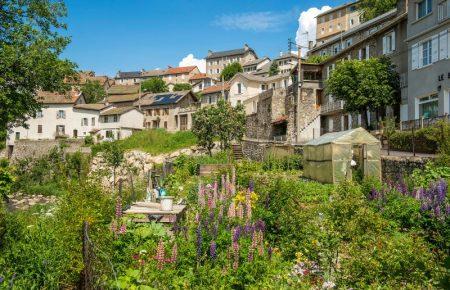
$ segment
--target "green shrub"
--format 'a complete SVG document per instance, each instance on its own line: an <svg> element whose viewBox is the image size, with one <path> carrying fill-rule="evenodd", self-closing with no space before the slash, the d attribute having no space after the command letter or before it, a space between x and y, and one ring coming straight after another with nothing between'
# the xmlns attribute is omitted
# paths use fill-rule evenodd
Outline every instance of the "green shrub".
<svg viewBox="0 0 450 290"><path fill-rule="evenodd" d="M291 155L284 156L282 157L270 156L264 159L262 167L264 168L262 169L266 171L279 170L283 171L294 170L300 170L303 168L302 161L302 155L298 154L293 154Z"/></svg>
<svg viewBox="0 0 450 290"><path fill-rule="evenodd" d="M93 136L89 135L85 137L84 140L84 144L87 146L93 145L94 144L94 140Z"/></svg>
<svg viewBox="0 0 450 290"><path fill-rule="evenodd" d="M430 128L423 128L415 131L414 135L415 145L415 151L422 153L436 153L438 149L438 143L432 136L434 131ZM390 143L390 149L392 150L407 151L412 152L412 148L413 136L411 131L397 131L391 134L389 141Z"/></svg>

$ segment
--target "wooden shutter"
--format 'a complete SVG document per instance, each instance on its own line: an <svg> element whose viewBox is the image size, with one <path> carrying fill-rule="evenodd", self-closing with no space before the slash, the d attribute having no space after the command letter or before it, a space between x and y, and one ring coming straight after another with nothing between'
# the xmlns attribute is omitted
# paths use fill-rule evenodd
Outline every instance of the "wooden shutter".
<svg viewBox="0 0 450 290"><path fill-rule="evenodd" d="M439 60L439 35L434 35L432 39L432 63L433 63Z"/></svg>
<svg viewBox="0 0 450 290"><path fill-rule="evenodd" d="M444 31L439 34L439 59L442 60L448 58L448 31Z"/></svg>
<svg viewBox="0 0 450 290"><path fill-rule="evenodd" d="M419 46L420 45L416 44L412 46L411 60L412 62L412 70L418 69L419 65Z"/></svg>

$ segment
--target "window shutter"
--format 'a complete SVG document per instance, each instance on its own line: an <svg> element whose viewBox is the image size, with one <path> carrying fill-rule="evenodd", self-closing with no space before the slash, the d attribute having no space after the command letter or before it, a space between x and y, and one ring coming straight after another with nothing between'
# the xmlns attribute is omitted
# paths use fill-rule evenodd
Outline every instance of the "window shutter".
<svg viewBox="0 0 450 290"><path fill-rule="evenodd" d="M386 54L387 52L387 38L388 37L384 36L382 42L383 40L383 54Z"/></svg>
<svg viewBox="0 0 450 290"><path fill-rule="evenodd" d="M420 43L418 47L418 68L422 67L423 65L423 43Z"/></svg>
<svg viewBox="0 0 450 290"><path fill-rule="evenodd" d="M420 45L416 44L412 46L412 52L411 56L412 66L412 70L418 69L419 65L419 46Z"/></svg>
<svg viewBox="0 0 450 290"><path fill-rule="evenodd" d="M358 54L358 59L361 60L362 60L362 49L359 49Z"/></svg>
<svg viewBox="0 0 450 290"><path fill-rule="evenodd" d="M439 35L434 35L432 39L432 63L433 63L439 60Z"/></svg>
<svg viewBox="0 0 450 290"><path fill-rule="evenodd" d="M394 30L392 33L392 41L391 39L392 43L392 51L395 51L396 49L396 33Z"/></svg>
<svg viewBox="0 0 450 290"><path fill-rule="evenodd" d="M448 32L446 31L444 31L440 33L439 38L439 59L442 60L447 58L448 56Z"/></svg>

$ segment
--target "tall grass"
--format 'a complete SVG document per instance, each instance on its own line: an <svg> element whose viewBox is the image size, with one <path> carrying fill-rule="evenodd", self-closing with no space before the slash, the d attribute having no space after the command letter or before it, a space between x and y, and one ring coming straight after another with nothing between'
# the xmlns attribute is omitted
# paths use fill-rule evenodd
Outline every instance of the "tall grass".
<svg viewBox="0 0 450 290"><path fill-rule="evenodd" d="M152 154L159 154L172 152L180 149L192 146L196 144L197 140L195 136L192 132L188 131L183 131L174 133L170 133L164 130L160 129L154 129L152 130L146 130L139 132L135 133L127 139L119 141L122 148L126 150L131 149L137 149Z"/></svg>

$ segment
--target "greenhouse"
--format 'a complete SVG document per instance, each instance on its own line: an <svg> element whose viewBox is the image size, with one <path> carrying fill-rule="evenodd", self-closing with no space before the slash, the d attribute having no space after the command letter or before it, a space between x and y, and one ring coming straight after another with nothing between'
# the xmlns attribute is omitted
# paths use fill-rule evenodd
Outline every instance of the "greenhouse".
<svg viewBox="0 0 450 290"><path fill-rule="evenodd" d="M359 128L345 131L326 134L305 144L304 149L304 177L309 178L324 183L338 183L342 181L352 179L353 175L358 175L362 177L373 177L381 179L381 142L363 128Z"/></svg>

